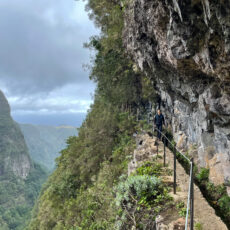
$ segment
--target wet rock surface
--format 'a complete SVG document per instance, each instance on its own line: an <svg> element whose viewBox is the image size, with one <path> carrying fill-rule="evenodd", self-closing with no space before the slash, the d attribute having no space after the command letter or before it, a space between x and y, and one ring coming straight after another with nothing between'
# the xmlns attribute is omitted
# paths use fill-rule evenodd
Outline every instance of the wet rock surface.
<svg viewBox="0 0 230 230"><path fill-rule="evenodd" d="M132 0L126 9L125 24L123 36L124 44L128 52L135 62L156 84L156 89L161 97L161 107L168 123L172 128L173 134L179 148L183 151L187 151L193 149L190 154L195 157L197 163L202 167L210 167L210 178L215 184L224 183L229 184L230 176L230 54L230 1L188 0L175 0L171 1L165 0Z"/></svg>

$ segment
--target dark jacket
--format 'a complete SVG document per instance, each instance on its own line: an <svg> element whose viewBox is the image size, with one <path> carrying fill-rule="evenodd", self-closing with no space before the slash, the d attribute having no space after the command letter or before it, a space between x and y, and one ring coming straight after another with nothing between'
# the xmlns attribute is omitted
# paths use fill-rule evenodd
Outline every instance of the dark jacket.
<svg viewBox="0 0 230 230"><path fill-rule="evenodd" d="M165 126L165 122L164 117L161 113L160 115L156 114L154 119L154 123L157 125L161 125L164 124Z"/></svg>

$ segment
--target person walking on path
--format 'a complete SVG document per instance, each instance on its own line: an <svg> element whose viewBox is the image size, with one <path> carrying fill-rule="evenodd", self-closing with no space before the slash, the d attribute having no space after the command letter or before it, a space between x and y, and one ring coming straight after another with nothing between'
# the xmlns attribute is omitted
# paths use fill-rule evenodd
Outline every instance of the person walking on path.
<svg viewBox="0 0 230 230"><path fill-rule="evenodd" d="M160 108L159 110L158 108L157 113L154 118L154 123L157 129L157 137L160 141L161 138L162 126L165 125L165 120L163 114L162 115Z"/></svg>

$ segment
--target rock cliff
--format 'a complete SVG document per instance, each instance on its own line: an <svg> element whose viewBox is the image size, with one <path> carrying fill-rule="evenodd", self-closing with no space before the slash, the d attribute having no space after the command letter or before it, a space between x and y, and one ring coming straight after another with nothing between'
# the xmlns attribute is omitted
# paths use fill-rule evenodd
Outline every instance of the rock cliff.
<svg viewBox="0 0 230 230"><path fill-rule="evenodd" d="M190 155L195 157L199 166L210 168L210 178L215 184L224 183L229 186L230 175L230 79L230 2L225 0L218 1L200 0L134 0L129 2L125 9L125 24L123 34L123 38L124 44L128 52L135 62L155 83L155 89L161 98L161 107L165 114L168 123L172 128L173 134L179 148L184 151L189 151Z"/></svg>
<svg viewBox="0 0 230 230"><path fill-rule="evenodd" d="M1 158L0 165L0 177L8 173L13 172L15 176L17 176L25 180L30 171L31 167L33 167L24 138L19 127L17 123L12 120L10 113L10 108L8 103L3 93L0 90L0 160Z"/></svg>

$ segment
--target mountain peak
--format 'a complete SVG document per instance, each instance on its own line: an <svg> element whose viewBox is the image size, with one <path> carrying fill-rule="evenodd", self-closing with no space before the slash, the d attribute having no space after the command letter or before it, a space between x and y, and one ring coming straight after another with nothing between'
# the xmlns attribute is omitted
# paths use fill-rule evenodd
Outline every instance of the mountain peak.
<svg viewBox="0 0 230 230"><path fill-rule="evenodd" d="M0 115L10 115L10 107L8 102L5 96L1 90L0 91Z"/></svg>
<svg viewBox="0 0 230 230"><path fill-rule="evenodd" d="M16 176L21 177L19 178L25 179L28 175L32 166L31 160L28 151L28 149L25 142L24 137L20 129L18 124L13 120L10 114L10 107L8 102L5 96L1 90L0 92L0 147L1 145L0 152L0 176L8 173L12 173Z"/></svg>

